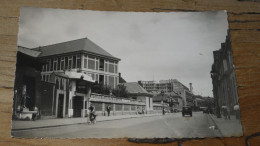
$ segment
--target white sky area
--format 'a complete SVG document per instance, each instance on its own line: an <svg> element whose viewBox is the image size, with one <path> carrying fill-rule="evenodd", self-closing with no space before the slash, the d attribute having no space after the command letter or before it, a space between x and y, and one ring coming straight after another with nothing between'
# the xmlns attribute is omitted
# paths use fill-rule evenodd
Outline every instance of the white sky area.
<svg viewBox="0 0 260 146"><path fill-rule="evenodd" d="M221 48L221 42L225 42L228 26L226 11L210 12L122 12L93 11L79 10L69 10L55 9L33 8L25 7L21 9L19 26L18 45L31 48L53 44L87 37L91 40L114 56L120 58L119 71L127 82L136 82L139 80L153 80L157 81L165 79L177 79L189 88L189 83L193 83L193 90L195 94L206 96L212 96L212 81L210 75L211 66L213 63L213 51Z"/></svg>

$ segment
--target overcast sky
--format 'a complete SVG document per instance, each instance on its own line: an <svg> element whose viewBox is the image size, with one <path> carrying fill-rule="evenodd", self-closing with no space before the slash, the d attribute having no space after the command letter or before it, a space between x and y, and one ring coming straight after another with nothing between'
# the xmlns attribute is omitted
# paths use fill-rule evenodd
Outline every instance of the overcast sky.
<svg viewBox="0 0 260 146"><path fill-rule="evenodd" d="M210 76L210 72L213 61L213 50L218 50L221 46L221 42L224 42L228 27L227 16L224 11L212 12L171 12L165 13L145 12L116 12L94 11L72 10L53 9L31 8L21 8L18 39L18 45L31 48L34 47L43 46L87 37L114 56L120 58L119 71L127 82L136 82L139 80L153 80L158 81L164 79L177 79L189 88L189 83L193 84L194 93L204 96L212 96L212 82Z"/></svg>

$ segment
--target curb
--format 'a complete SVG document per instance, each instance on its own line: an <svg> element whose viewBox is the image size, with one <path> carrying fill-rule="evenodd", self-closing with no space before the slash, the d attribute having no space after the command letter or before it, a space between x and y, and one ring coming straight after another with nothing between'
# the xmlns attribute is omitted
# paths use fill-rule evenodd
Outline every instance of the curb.
<svg viewBox="0 0 260 146"><path fill-rule="evenodd" d="M221 131L219 127L216 123L211 114L208 114L211 119L213 122L217 130L220 132L221 136L222 137L223 137L223 133Z"/></svg>
<svg viewBox="0 0 260 146"><path fill-rule="evenodd" d="M86 122L82 122L78 123L67 124L57 125L43 126L37 127L25 128L11 129L11 132L20 131L27 130L40 129L44 128L59 127L66 126L75 125L82 124L86 124ZM129 117L114 119L107 119L99 121L97 119L97 122L103 122L108 121L121 120L125 119L138 118L147 117L158 116L160 115L149 115L149 116L133 117Z"/></svg>

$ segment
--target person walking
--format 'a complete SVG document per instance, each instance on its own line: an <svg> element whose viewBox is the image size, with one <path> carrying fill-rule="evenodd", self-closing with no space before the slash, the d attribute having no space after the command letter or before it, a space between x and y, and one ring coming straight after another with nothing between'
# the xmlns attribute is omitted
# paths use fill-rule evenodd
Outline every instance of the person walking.
<svg viewBox="0 0 260 146"><path fill-rule="evenodd" d="M231 120L230 119L230 109L228 105L227 107L227 119Z"/></svg>
<svg viewBox="0 0 260 146"><path fill-rule="evenodd" d="M110 116L110 112L111 108L108 104L107 109L108 116Z"/></svg>

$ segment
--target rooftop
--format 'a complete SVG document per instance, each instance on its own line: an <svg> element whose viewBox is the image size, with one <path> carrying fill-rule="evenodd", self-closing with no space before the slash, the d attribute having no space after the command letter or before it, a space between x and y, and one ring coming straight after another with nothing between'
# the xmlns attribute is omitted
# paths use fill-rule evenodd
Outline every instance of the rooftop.
<svg viewBox="0 0 260 146"><path fill-rule="evenodd" d="M110 58L111 59L117 60L119 61L120 59L115 57L109 53L93 42L89 39L87 38L84 38L80 39L64 42L51 45L37 47L32 49L33 50L43 52L38 56L41 57L50 56L55 55L67 53L70 53L79 51L101 56Z"/></svg>

